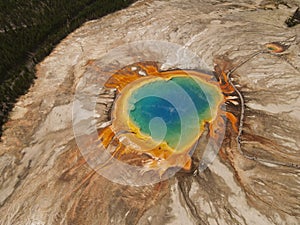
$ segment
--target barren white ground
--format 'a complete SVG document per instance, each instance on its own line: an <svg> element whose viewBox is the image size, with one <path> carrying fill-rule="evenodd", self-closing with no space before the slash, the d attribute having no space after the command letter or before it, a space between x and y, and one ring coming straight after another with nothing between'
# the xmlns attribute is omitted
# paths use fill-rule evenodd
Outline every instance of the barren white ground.
<svg viewBox="0 0 300 225"><path fill-rule="evenodd" d="M295 10L300 1L289 1L287 6L281 1L240 1L194 0L182 1L178 0L166 1L143 0L137 2L130 7L97 20L86 23L60 43L50 55L37 68L37 79L27 94L19 99L6 125L0 148L0 223L8 225L17 224L176 224L279 224L296 225L300 223L300 172L299 168L300 122L300 51L299 43L300 25L288 29L284 22ZM282 54L261 53L238 68L233 77L245 100L245 113L242 140L242 149L245 155L238 151L233 139L228 141L223 150L228 158L218 157L205 172L195 176L189 175L177 176L162 184L144 187L128 187L113 183L96 174L81 186L82 180L92 171L86 164L76 167L82 160L76 144L72 127L72 103L76 86L82 76L89 61L98 59L110 50L123 44L141 40L163 40L179 44L198 54L213 71L213 58L219 55L228 57L234 65L238 65L254 53L263 50L266 43L288 41L289 48Z"/></svg>

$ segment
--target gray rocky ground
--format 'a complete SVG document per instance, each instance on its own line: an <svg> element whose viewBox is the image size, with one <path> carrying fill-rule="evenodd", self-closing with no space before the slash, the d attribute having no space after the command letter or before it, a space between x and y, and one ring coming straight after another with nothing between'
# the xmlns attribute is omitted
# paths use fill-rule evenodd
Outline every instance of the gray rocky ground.
<svg viewBox="0 0 300 225"><path fill-rule="evenodd" d="M300 45L300 25L289 28L283 23L295 10L300 1L274 1L248 0L240 1L194 0L174 0L170 1L140 0L127 9L87 23L63 40L47 58L37 66L37 79L27 94L20 97L5 127L0 149L0 223L5 225L30 224L156 224L184 225L189 224L262 224L295 225L300 223L300 170L299 166L300 136ZM92 170L84 161L77 146L72 127L72 105L76 86L88 67L90 62L99 59L111 49L130 42L142 40L162 40L179 44L198 54L213 71L214 62L224 65L227 60L232 68L249 58L247 62L239 66L232 75L233 81L244 97L244 115L241 139L241 149L238 148L234 135L227 134L222 146L221 153L204 172L194 175L181 173L162 183L141 187L126 186L114 183L96 173L89 176ZM272 42L283 42L290 47L281 53L275 53L266 49L265 44ZM261 52L252 58L255 52Z"/></svg>

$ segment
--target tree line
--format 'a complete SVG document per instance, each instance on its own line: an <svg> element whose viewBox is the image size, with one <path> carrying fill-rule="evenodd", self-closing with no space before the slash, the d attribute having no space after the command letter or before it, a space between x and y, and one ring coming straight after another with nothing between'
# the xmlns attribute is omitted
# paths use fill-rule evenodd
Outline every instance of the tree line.
<svg viewBox="0 0 300 225"><path fill-rule="evenodd" d="M2 0L0 3L0 96L0 138L2 134L2 126L7 120L8 114L19 96L25 94L33 82L35 77L35 65L48 55L59 41L88 20L99 18L110 13L123 8L134 2L134 0L38 0Z"/></svg>

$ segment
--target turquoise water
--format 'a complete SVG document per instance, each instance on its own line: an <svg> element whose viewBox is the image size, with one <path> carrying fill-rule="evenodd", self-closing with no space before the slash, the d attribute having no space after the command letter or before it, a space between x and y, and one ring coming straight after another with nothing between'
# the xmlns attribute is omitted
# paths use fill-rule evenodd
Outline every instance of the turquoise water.
<svg viewBox="0 0 300 225"><path fill-rule="evenodd" d="M210 104L215 104L214 95L216 91L204 84L190 77L175 77L170 80L158 80L148 83L133 91L133 92L129 99L129 116L135 126L139 128L142 133L150 136L156 141L166 141L168 145L174 149L177 149L191 141L199 134L201 121L211 118L210 108Z"/></svg>

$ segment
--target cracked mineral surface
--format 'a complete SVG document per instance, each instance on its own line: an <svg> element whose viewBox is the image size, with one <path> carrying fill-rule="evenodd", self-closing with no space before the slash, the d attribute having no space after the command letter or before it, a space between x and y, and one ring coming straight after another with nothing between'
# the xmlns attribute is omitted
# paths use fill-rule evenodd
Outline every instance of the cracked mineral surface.
<svg viewBox="0 0 300 225"><path fill-rule="evenodd" d="M239 0L235 1L201 0L140 0L128 8L93 21L87 22L61 42L45 60L37 66L37 79L26 95L20 97L6 125L0 147L0 223L4 225L43 224L122 224L157 225L170 224L174 225L193 224L229 224L296 225L300 223L300 68L300 26L286 27L285 22L300 4L298 0L284 1ZM124 44L143 40L159 40L171 42L185 47L199 55L212 71L216 62L228 72L232 69L231 80L242 96L243 102L242 122L239 143L229 126L218 156L204 172L197 174L179 173L164 182L142 187L133 187L116 184L97 174L85 163L76 143L72 127L72 104L77 85L88 69L89 62L100 58L110 50ZM112 93L101 93L100 103L97 110L101 114L105 114L103 106L111 105ZM266 44L276 42L289 46L282 52L275 52L266 48Z"/></svg>

